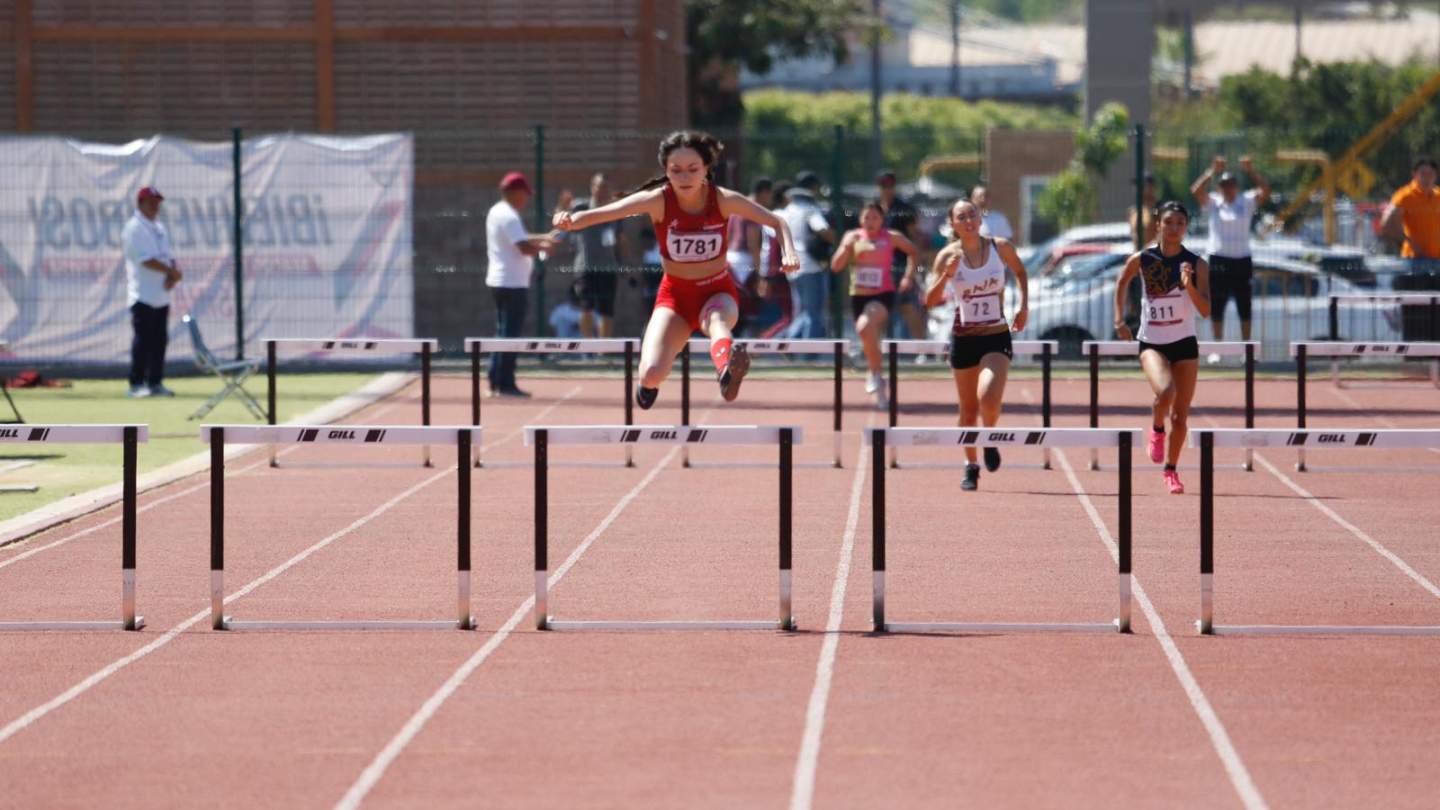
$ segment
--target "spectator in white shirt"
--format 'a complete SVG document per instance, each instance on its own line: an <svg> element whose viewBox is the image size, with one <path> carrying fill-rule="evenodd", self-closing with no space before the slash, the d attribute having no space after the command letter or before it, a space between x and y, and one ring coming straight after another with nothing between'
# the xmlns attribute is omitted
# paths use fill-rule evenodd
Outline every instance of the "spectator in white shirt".
<svg viewBox="0 0 1440 810"><path fill-rule="evenodd" d="M1192 195L1207 215L1209 231L1208 243L1212 330L1215 340L1223 340L1223 321L1228 301L1233 295L1240 322L1242 340L1250 340L1253 266L1250 247L1250 228L1257 208L1268 201L1271 191L1268 181L1255 170L1249 157L1241 157L1241 166L1254 187L1241 195L1236 176L1226 170L1227 160L1217 155L1209 168L1191 186ZM1218 178L1219 192L1208 191L1212 178ZM1209 363L1219 362L1219 355L1211 354L1206 358Z"/></svg>
<svg viewBox="0 0 1440 810"><path fill-rule="evenodd" d="M792 319L785 336L791 339L816 339L826 337L826 306L828 301L830 275L828 258L836 238L817 201L820 184L818 176L808 171L802 171L797 177L795 186L789 192L787 205L777 213L786 221L798 248L799 270L786 274L792 293Z"/></svg>
<svg viewBox="0 0 1440 810"><path fill-rule="evenodd" d="M127 303L130 309L133 332L128 396L135 398L154 396L174 397L173 392L163 385L164 363L168 340L168 320L170 292L182 277L174 259L168 231L157 219L164 198L157 188L147 186L138 191L136 212L124 227L122 234L127 284Z"/></svg>
<svg viewBox="0 0 1440 810"><path fill-rule="evenodd" d="M981 211L982 221L979 233L983 237L1013 240L1013 230L1007 218L1003 212L990 209L988 201L988 188L983 185L977 185L972 189L970 200Z"/></svg>
<svg viewBox="0 0 1440 810"><path fill-rule="evenodd" d="M532 191L525 176L519 172L510 172L504 176L499 187L503 198L490 208L486 218L486 237L488 264L486 281L497 306L497 337L518 337L523 334L534 256L555 248L555 241L551 235L532 235L526 231L520 211L532 197ZM493 353L487 370L491 396L529 397L527 393L517 387L515 377L516 356L512 353Z"/></svg>

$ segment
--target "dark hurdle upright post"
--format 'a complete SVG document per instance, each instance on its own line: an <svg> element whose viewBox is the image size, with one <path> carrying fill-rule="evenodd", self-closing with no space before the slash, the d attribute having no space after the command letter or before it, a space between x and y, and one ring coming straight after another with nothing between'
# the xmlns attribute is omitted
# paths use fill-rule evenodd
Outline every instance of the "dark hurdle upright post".
<svg viewBox="0 0 1440 810"><path fill-rule="evenodd" d="M626 339L624 346L624 419L627 426L633 425L633 408L634 340ZM625 467L634 467L633 456L633 444L625 443Z"/></svg>
<svg viewBox="0 0 1440 810"><path fill-rule="evenodd" d="M548 630L548 431L544 429L537 429L534 434L534 532L535 584L536 589L535 610L536 627L540 630Z"/></svg>
<svg viewBox="0 0 1440 810"><path fill-rule="evenodd" d="M897 426L898 422L898 349L895 343L891 342L888 347L889 382L890 396L888 408L888 426L892 428ZM896 467L899 461L892 456L889 463L891 467Z"/></svg>
<svg viewBox="0 0 1440 810"><path fill-rule="evenodd" d="M1200 438L1201 472L1200 529L1201 616L1198 623L1199 633L1208 635L1213 633L1213 460L1214 435L1209 432L1201 432Z"/></svg>
<svg viewBox="0 0 1440 810"><path fill-rule="evenodd" d="M1308 366L1307 347L1303 342L1297 346L1296 367L1297 395L1297 428L1302 431L1306 429L1307 415L1307 407L1306 398ZM1304 472L1306 468L1304 450L1302 446L1297 452L1297 460L1296 467L1297 471Z"/></svg>
<svg viewBox="0 0 1440 810"><path fill-rule="evenodd" d="M875 632L886 632L885 615L886 527L886 494L885 487L887 430L874 428L871 432L872 442L872 628Z"/></svg>
<svg viewBox="0 0 1440 810"><path fill-rule="evenodd" d="M1254 429L1255 407L1254 385L1255 379L1255 347L1253 343L1247 342L1245 348L1245 428ZM1244 470L1253 472L1253 449L1247 448L1243 465Z"/></svg>
<svg viewBox="0 0 1440 810"><path fill-rule="evenodd" d="M842 403L843 393L842 377L843 371L843 351L842 344L838 342L834 346L834 378L833 411L834 449L835 454L834 467L839 468L843 467L841 455L842 433L843 428L842 417L843 407Z"/></svg>
<svg viewBox="0 0 1440 810"><path fill-rule="evenodd" d="M795 630L792 604L792 537L793 515L792 507L793 453L793 429L786 427L779 430L779 544L780 610L779 628L783 630Z"/></svg>
<svg viewBox="0 0 1440 810"><path fill-rule="evenodd" d="M1099 390L1099 350L1097 341L1090 344L1089 363L1089 427L1093 429L1098 427L1099 410L1098 406ZM1099 470L1097 449L1091 448L1089 470Z"/></svg>
<svg viewBox="0 0 1440 810"><path fill-rule="evenodd" d="M691 354L687 337L687 341L681 352L682 372L682 390L681 394L682 418L682 425L686 426L690 425L690 366ZM682 467L688 468L690 464L688 444L682 447Z"/></svg>
<svg viewBox="0 0 1440 810"><path fill-rule="evenodd" d="M471 610L471 431L461 427L457 432L457 477L458 481L457 504L457 588L458 592L457 609L457 625L460 630L473 629Z"/></svg>
<svg viewBox="0 0 1440 810"><path fill-rule="evenodd" d="M1042 425L1048 429L1052 424L1052 392L1051 388L1052 354L1050 342L1042 342ZM1043 457L1043 468L1049 471L1052 467L1049 448L1045 447L1042 451Z"/></svg>
<svg viewBox="0 0 1440 810"><path fill-rule="evenodd" d="M1119 611L1117 626L1121 633L1131 633L1132 522L1132 463L1133 435L1127 430L1118 435L1118 536Z"/></svg>
<svg viewBox="0 0 1440 810"><path fill-rule="evenodd" d="M427 342L422 342L421 360L422 374L422 426L428 427L431 423L431 345ZM425 444L422 448L422 465L428 468L432 466L430 446Z"/></svg>
<svg viewBox="0 0 1440 810"><path fill-rule="evenodd" d="M272 426L277 425L277 385L276 378L277 350L276 341L272 339L266 339L267 397L268 424ZM278 466L275 444L270 444L268 450L270 467Z"/></svg>
<svg viewBox="0 0 1440 810"><path fill-rule="evenodd" d="M481 426L481 421L480 361L481 357L481 343L477 340L471 344L471 408L472 426ZM474 444L474 465L479 468L483 464L480 453L480 446L483 442L483 433L481 441Z"/></svg>
<svg viewBox="0 0 1440 810"><path fill-rule="evenodd" d="M122 615L124 630L139 630L143 625L143 620L137 620L135 595L137 554L136 543L138 426L128 424L123 430L122 465L123 472L122 493Z"/></svg>
<svg viewBox="0 0 1440 810"><path fill-rule="evenodd" d="M211 534L210 551L212 628L216 630L226 629L223 611L224 591L224 457L225 440L223 428L213 426L210 430L210 510Z"/></svg>

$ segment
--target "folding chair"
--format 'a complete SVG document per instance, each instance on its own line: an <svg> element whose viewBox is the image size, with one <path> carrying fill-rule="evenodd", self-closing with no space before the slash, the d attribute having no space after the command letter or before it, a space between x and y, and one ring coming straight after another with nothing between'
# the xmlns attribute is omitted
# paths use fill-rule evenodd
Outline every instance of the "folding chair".
<svg viewBox="0 0 1440 810"><path fill-rule="evenodd" d="M188 419L193 420L203 417L221 402L232 394L237 394L250 412L259 420L264 420L267 416L259 404L242 386L244 381L257 371L258 361L240 360L222 363L207 347L196 322L190 315L184 315L183 320L189 332L197 368L213 373L225 383L225 387L202 404Z"/></svg>

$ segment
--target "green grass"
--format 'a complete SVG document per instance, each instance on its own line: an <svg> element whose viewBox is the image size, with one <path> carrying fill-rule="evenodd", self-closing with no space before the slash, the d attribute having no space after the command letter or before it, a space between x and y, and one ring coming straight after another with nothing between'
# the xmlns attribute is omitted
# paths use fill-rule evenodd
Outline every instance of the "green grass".
<svg viewBox="0 0 1440 810"><path fill-rule="evenodd" d="M191 377L166 380L166 385L176 392L175 398L127 399L127 384L122 380L76 380L71 388L42 388L11 390L11 395L24 418L31 423L134 423L150 425L149 442L140 446L138 454L140 474L204 451L198 436L199 423L253 423L257 421L233 395L199 421L186 418L222 385L216 378ZM46 444L0 446L0 468L22 460L35 460L35 465L0 474L0 484L39 484L37 493L0 493L0 520L9 519L59 499L121 481L121 445ZM280 422L311 410L365 384L375 376L364 372L329 374L281 374L278 379ZM246 389L264 405L264 379L247 383ZM0 409L0 418L11 416Z"/></svg>

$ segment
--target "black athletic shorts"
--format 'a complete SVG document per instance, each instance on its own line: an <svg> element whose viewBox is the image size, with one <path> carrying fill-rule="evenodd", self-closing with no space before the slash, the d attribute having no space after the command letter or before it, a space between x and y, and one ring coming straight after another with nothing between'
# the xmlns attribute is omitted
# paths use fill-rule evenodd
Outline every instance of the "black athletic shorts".
<svg viewBox="0 0 1440 810"><path fill-rule="evenodd" d="M1138 354L1148 350L1155 350L1165 357L1169 363L1173 364L1179 361L1188 360L1198 360L1199 355L1197 338L1192 336L1171 343L1163 344L1151 344L1140 340Z"/></svg>
<svg viewBox="0 0 1440 810"><path fill-rule="evenodd" d="M850 295L850 300L853 319L858 319L867 305L874 300L886 308L887 313L893 313L895 306L895 291L887 291L882 293L863 295Z"/></svg>
<svg viewBox="0 0 1440 810"><path fill-rule="evenodd" d="M957 370L971 368L979 365L982 357L992 353L1000 353L1013 360L1013 344L1009 330L995 334L974 336L952 335L950 340L949 361L951 368Z"/></svg>
<svg viewBox="0 0 1440 810"><path fill-rule="evenodd" d="M1209 259L1209 283L1211 299L1211 319L1217 322L1223 321L1226 308L1231 297L1235 300L1237 313L1242 321L1251 320L1253 262L1251 257L1233 258L1212 255Z"/></svg>
<svg viewBox="0 0 1440 810"><path fill-rule="evenodd" d="M580 273L580 307L586 311L594 311L604 317L613 317L619 275L618 271L588 270Z"/></svg>

